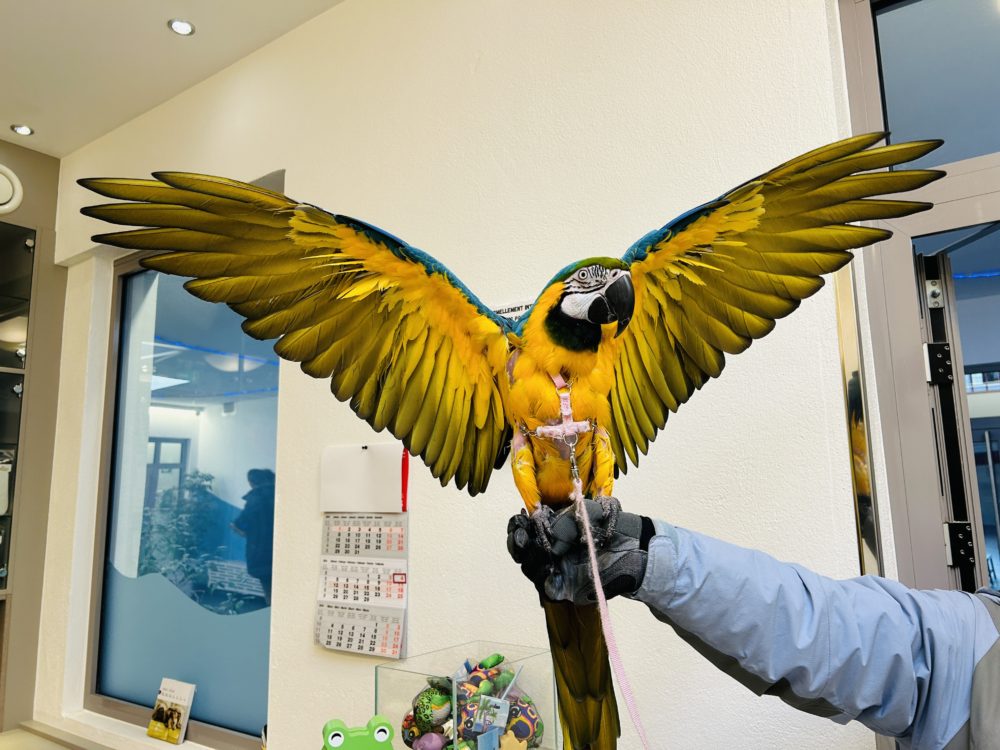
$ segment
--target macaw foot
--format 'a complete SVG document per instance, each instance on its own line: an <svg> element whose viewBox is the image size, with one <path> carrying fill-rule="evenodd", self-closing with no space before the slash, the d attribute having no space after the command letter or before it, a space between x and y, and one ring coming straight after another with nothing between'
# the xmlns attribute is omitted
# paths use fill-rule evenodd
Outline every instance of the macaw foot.
<svg viewBox="0 0 1000 750"><path fill-rule="evenodd" d="M558 511L541 504L529 517L531 523L534 528L536 540L551 561L562 557L578 543L580 537L573 506L569 505Z"/></svg>
<svg viewBox="0 0 1000 750"><path fill-rule="evenodd" d="M578 544L582 537L582 528L578 525L584 521L577 516L576 506L568 505L557 511L546 505L540 505L526 518L533 531L532 537L550 560L561 557ZM586 500L583 506L595 543L598 548L604 547L617 532L619 518L622 513L620 503L616 498L601 496L594 501Z"/></svg>
<svg viewBox="0 0 1000 750"><path fill-rule="evenodd" d="M600 505L603 511L603 517L601 525L591 524L592 532L596 547L601 547L611 539L617 530L617 525L621 509L620 503L616 498L607 496L599 496L595 499Z"/></svg>
<svg viewBox="0 0 1000 750"><path fill-rule="evenodd" d="M534 511L530 513L529 518L534 526L536 531L536 539L540 545L550 557L553 552L551 542L553 527L556 514L553 509L545 505L540 504Z"/></svg>

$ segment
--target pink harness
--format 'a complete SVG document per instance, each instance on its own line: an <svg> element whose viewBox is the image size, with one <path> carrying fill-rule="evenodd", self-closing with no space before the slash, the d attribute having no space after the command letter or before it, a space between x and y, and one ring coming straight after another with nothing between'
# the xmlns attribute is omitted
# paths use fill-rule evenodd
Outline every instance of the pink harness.
<svg viewBox="0 0 1000 750"><path fill-rule="evenodd" d="M561 374L552 376L560 401L561 422L553 425L543 425L536 428L535 434L539 437L562 442L570 448L573 456L572 462L575 466L575 453L574 449L581 433L589 432L593 427L590 421L574 421L570 399L572 386L565 381Z"/></svg>

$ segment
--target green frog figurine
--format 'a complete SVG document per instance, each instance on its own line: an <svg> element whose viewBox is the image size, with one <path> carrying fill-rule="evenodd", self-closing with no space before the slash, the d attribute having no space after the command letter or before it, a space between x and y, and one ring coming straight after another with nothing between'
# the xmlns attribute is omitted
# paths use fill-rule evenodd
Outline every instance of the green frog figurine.
<svg viewBox="0 0 1000 750"><path fill-rule="evenodd" d="M349 728L342 720L334 719L327 722L323 729L324 743L321 750L390 750L394 733L391 723L384 716L376 715L368 723L365 727Z"/></svg>

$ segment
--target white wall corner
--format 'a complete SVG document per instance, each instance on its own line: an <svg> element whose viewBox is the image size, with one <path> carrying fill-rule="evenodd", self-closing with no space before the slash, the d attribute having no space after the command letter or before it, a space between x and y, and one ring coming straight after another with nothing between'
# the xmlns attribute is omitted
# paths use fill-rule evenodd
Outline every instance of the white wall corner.
<svg viewBox="0 0 1000 750"><path fill-rule="evenodd" d="M40 637L39 676L36 686L36 717L55 722L66 713L82 709L94 565L94 547L102 437L104 430L104 411L113 270L111 262L95 256L69 269L60 369L61 381L53 462L53 491L49 517Z"/></svg>

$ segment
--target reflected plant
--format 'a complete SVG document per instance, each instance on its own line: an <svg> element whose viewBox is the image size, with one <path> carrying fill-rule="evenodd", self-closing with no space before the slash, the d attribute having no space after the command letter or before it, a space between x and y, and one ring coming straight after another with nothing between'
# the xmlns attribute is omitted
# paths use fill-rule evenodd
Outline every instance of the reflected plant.
<svg viewBox="0 0 1000 750"><path fill-rule="evenodd" d="M225 559L226 537L230 522L228 505L212 491L214 475L195 471L186 474L179 486L159 492L154 503L144 509L138 575L158 573L168 579L187 596L207 609L220 614L237 614L259 608L264 604L262 598L217 589L209 584L209 563Z"/></svg>
<svg viewBox="0 0 1000 750"><path fill-rule="evenodd" d="M211 489L214 475L198 472L191 472L185 476L179 487L166 489L158 493L154 503L144 509L138 574L160 573L197 601L198 597L194 594L193 583L204 574L205 563L209 556L202 543L202 532L206 526L204 497L212 496Z"/></svg>

